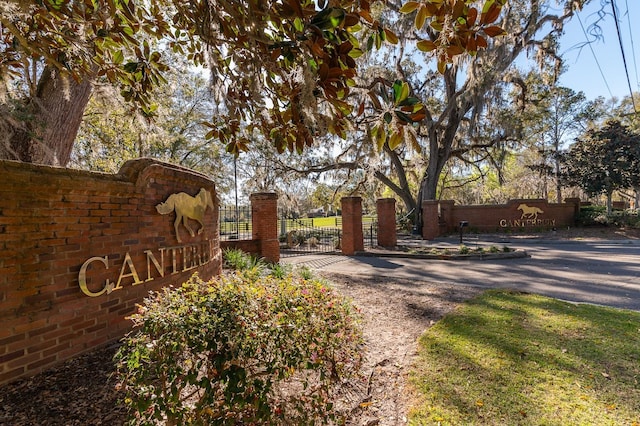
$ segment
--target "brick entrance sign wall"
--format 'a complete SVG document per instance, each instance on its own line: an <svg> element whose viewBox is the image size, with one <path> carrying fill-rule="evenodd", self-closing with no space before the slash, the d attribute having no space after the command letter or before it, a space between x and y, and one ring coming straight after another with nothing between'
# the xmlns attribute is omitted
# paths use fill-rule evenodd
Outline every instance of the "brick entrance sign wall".
<svg viewBox="0 0 640 426"><path fill-rule="evenodd" d="M206 279L220 273L221 261L218 227L218 200L213 182L204 176L189 170L147 159L126 162L117 175L94 173L5 161L0 161L0 330L0 384L39 372L60 362L122 337L131 327L126 318L150 291L184 282L195 272Z"/></svg>
<svg viewBox="0 0 640 426"><path fill-rule="evenodd" d="M448 233L457 232L461 221L467 222L469 231L483 232L536 231L574 225L580 206L580 200L576 198L565 199L565 203L549 203L543 199L527 199L511 200L505 205L475 205L461 206L455 205L453 201L424 201L422 206L423 210L423 238L432 239Z"/></svg>

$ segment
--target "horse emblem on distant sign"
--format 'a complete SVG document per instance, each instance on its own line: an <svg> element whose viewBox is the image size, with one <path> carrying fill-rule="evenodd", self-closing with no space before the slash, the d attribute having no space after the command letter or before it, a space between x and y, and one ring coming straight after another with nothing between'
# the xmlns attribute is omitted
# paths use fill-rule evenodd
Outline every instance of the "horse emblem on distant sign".
<svg viewBox="0 0 640 426"><path fill-rule="evenodd" d="M170 195L165 201L156 205L156 209L161 215L169 214L175 210L176 216L174 224L177 242L182 243L178 230L180 221L192 237L196 235L188 222L188 218L194 220L200 224L197 234L200 235L204 229L204 217L207 207L214 208L213 200L209 191L201 188L199 192L195 197L183 192Z"/></svg>
<svg viewBox="0 0 640 426"><path fill-rule="evenodd" d="M520 204L517 209L518 210L522 211L521 219L525 219L526 218L536 220L539 213L543 215L544 211L537 207L533 206L529 206L526 204Z"/></svg>

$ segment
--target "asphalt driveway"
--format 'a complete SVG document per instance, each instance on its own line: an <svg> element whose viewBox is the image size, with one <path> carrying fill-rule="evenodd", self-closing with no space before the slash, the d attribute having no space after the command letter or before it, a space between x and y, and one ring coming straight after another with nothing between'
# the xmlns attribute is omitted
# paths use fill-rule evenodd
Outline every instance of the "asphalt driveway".
<svg viewBox="0 0 640 426"><path fill-rule="evenodd" d="M287 263L307 265L317 270L348 275L390 277L435 283L460 284L490 288L508 288L545 295L569 301L604 305L640 311L640 246L636 240L598 241L555 241L521 240L508 242L508 247L526 250L530 257L518 259L476 260L439 260L404 257L389 258L362 256L351 257L319 254L299 256L283 259ZM480 246L484 242L475 242ZM454 242L440 244L456 244Z"/></svg>

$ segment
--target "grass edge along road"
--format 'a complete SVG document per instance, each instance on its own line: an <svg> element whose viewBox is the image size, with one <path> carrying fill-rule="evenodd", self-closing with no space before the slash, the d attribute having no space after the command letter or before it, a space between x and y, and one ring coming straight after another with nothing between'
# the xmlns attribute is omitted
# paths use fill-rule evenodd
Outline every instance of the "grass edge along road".
<svg viewBox="0 0 640 426"><path fill-rule="evenodd" d="M411 382L417 393L417 401L410 413L410 425L438 424L585 425L640 425L640 313L590 305L578 305L536 295L500 290L492 290L464 303L425 332L419 340L418 359L411 372Z"/></svg>

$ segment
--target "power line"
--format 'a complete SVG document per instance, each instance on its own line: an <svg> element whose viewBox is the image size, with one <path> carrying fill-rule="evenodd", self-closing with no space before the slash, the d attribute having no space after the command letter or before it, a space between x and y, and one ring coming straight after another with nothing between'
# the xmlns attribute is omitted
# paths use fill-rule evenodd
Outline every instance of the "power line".
<svg viewBox="0 0 640 426"><path fill-rule="evenodd" d="M611 0L611 3L615 25L622 55L623 62L624 68L629 90L634 111L638 111L636 107L635 100L634 100L632 87L630 81L627 64L620 31L619 24L616 11L615 0Z"/></svg>
<svg viewBox="0 0 640 426"><path fill-rule="evenodd" d="M634 40L633 35L630 17L630 13L628 4L628 0L625 0L625 2L627 18L628 23L629 33L632 49L632 53L635 73L636 83L637 87L640 88L640 82L638 78L638 69L636 60Z"/></svg>
<svg viewBox="0 0 640 426"><path fill-rule="evenodd" d="M614 97L604 74L602 68L594 51L592 46L592 42L590 41L583 24L579 13L576 14L582 30L590 50L595 61L598 69L607 89L612 99Z"/></svg>

